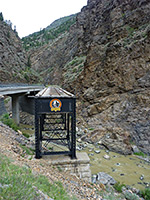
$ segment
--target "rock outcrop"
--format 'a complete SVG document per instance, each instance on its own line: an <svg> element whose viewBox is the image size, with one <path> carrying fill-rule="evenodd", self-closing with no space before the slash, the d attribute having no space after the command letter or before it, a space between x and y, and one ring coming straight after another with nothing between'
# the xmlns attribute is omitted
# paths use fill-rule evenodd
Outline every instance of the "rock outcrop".
<svg viewBox="0 0 150 200"><path fill-rule="evenodd" d="M71 28L70 33L71 34L65 33L61 35L56 39L52 42L41 47L37 49L30 50L27 55L30 55L32 66L33 69L38 71L44 79L44 83L47 84L56 84L60 85L63 81L63 75L62 77L63 70L63 66L73 58L74 58L77 51L77 33L73 31Z"/></svg>
<svg viewBox="0 0 150 200"><path fill-rule="evenodd" d="M150 0L128 0L124 1L120 0L111 0L107 1L103 0L89 0L87 6L83 8L81 12L77 17L77 25L80 30L79 45L79 52L86 53L87 57L82 74L78 79L78 84L76 84L76 90L82 99L82 103L80 109L82 109L81 113L86 120L89 126L94 128L96 127L98 139L111 150L116 150L115 146L119 147L116 143L123 141L130 150L130 141L134 141L143 152L150 153L150 127L149 123L150 117L150 48ZM74 88L74 84L72 84L72 91Z"/></svg>
<svg viewBox="0 0 150 200"><path fill-rule="evenodd" d="M4 83L11 82L36 82L37 80L38 75L30 69L29 70L28 62L28 58L24 50L23 50L21 41L16 32L12 30L12 28L5 22L4 21L0 21L0 82Z"/></svg>
<svg viewBox="0 0 150 200"><path fill-rule="evenodd" d="M150 45L150 0L88 0L87 6L83 7L81 11L77 16L76 23L71 27L70 32L66 33L55 40L53 44L44 46L33 54L31 55L31 59L33 68L40 71L44 78L45 82L53 84L58 84L76 94L80 101L77 111L82 115L88 126L94 129L94 132L87 136L92 142L100 142L109 149L126 154L131 153L131 141L135 143L143 151L150 154L150 127L149 123L150 119Z"/></svg>
<svg viewBox="0 0 150 200"><path fill-rule="evenodd" d="M44 77L44 83L47 84L56 84L67 87L68 85L67 81L72 82L72 78L73 76L75 77L73 80L77 80L76 79L83 68L83 64L85 60L85 56L80 54L78 54L78 36L80 33L80 29L78 33L77 25L76 23L71 26L69 30L67 30L64 32L59 34L55 39L51 40L47 43L40 47L35 48L31 48L28 52L28 55L30 58L32 66L33 69L39 72L42 77Z"/></svg>

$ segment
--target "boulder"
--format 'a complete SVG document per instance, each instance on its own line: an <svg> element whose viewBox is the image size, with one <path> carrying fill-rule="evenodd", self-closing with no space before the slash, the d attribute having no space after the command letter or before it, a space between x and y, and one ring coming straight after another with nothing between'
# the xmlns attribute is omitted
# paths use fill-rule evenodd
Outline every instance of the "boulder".
<svg viewBox="0 0 150 200"><path fill-rule="evenodd" d="M115 179L106 173L104 172L100 172L97 174L97 179L95 180L99 183L101 183L105 185L114 185L116 183Z"/></svg>

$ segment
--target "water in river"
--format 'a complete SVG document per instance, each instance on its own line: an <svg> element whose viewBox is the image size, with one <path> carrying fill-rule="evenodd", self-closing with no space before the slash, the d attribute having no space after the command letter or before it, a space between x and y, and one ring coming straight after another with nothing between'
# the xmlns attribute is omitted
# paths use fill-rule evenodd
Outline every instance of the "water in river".
<svg viewBox="0 0 150 200"><path fill-rule="evenodd" d="M89 155L90 159L91 169L92 174L96 174L99 172L103 172L107 173L112 176L115 180L125 184L128 185L141 189L145 188L146 186L150 184L150 163L145 161L138 158L134 155L130 155L126 156L112 152L111 152L97 148L93 145L92 144L88 144L81 152L85 152ZM23 132L32 136L34 132L34 128L31 126L25 125L21 125L21 128ZM77 142L77 146L80 145Z"/></svg>
<svg viewBox="0 0 150 200"><path fill-rule="evenodd" d="M139 189L143 189L144 188L150 184L150 163L147 162L138 158L134 155L130 155L126 156L122 155L116 153L98 149L96 149L93 145L88 145L83 151L87 152L90 158L91 170L92 174L96 174L99 172L103 172L107 173L112 176L115 180L125 184L128 185L135 187ZM97 154L95 151L97 150ZM100 150L100 153L98 153L99 151Z"/></svg>

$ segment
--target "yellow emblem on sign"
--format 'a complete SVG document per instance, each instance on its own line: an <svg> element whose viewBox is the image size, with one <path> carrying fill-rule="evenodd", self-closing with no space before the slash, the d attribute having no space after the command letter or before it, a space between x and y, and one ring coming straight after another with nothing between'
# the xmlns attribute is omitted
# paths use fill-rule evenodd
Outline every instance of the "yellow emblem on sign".
<svg viewBox="0 0 150 200"><path fill-rule="evenodd" d="M54 112L60 111L62 104L60 100L58 99L54 99L50 101L50 105L51 111L56 111Z"/></svg>

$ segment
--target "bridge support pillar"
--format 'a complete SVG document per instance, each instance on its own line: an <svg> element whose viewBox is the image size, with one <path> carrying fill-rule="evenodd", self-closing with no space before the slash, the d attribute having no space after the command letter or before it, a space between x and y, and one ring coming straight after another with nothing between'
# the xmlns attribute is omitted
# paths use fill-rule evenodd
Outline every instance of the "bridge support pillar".
<svg viewBox="0 0 150 200"><path fill-rule="evenodd" d="M16 95L12 95L12 117L16 123L17 124L19 124L20 120L19 111L19 95L15 94Z"/></svg>

